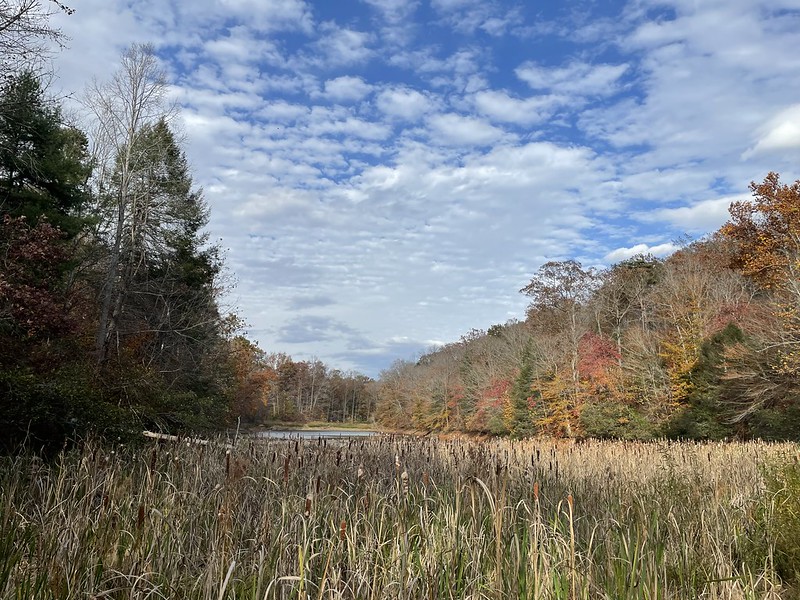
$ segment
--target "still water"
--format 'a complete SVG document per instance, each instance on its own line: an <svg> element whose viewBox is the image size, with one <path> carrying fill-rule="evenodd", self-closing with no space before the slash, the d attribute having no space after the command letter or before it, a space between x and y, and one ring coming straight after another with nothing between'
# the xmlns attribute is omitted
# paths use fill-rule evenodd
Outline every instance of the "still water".
<svg viewBox="0 0 800 600"><path fill-rule="evenodd" d="M253 433L254 437L278 439L297 439L301 438L306 439L329 438L349 438L366 437L378 435L378 432L366 430L351 430L343 429L341 430L331 429L319 430L266 430Z"/></svg>

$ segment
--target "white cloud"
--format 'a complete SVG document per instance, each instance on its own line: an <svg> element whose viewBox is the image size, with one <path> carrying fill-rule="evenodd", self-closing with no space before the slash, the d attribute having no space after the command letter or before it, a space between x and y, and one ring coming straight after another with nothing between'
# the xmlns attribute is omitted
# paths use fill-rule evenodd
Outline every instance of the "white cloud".
<svg viewBox="0 0 800 600"><path fill-rule="evenodd" d="M541 90L549 90L558 94L575 94L581 96L605 96L616 92L619 87L619 81L629 68L628 64L619 64L615 65L607 64L594 65L583 62L574 62L562 67L546 67L535 63L527 62L517 68L515 72L518 78L528 84L532 89Z"/></svg>
<svg viewBox="0 0 800 600"><path fill-rule="evenodd" d="M519 24L521 19L518 10L514 8L505 8L502 3L489 0L432 0L431 5L447 24L455 30L462 33L471 33L479 29L492 36L501 36L514 26Z"/></svg>
<svg viewBox="0 0 800 600"><path fill-rule="evenodd" d="M742 158L746 159L756 155L800 149L800 104L795 104L783 110L770 120L768 124L762 128L762 132L757 141L753 146L743 153Z"/></svg>
<svg viewBox="0 0 800 600"><path fill-rule="evenodd" d="M651 254L657 257L665 257L680 249L680 246L670 242L651 246L647 244L641 243L628 248L624 247L618 248L605 255L603 259L606 263L612 264L626 260L634 256L644 254Z"/></svg>
<svg viewBox="0 0 800 600"><path fill-rule="evenodd" d="M273 217L281 213L300 211L310 211L316 199L316 195L308 191L286 188L273 187L259 194L253 194L234 211L235 215L246 220L268 217Z"/></svg>
<svg viewBox="0 0 800 600"><path fill-rule="evenodd" d="M474 98L475 106L480 113L498 122L528 125L543 121L551 115L558 106L567 102L567 98L560 96L543 95L523 99L515 98L502 91L490 90L484 90L475 94Z"/></svg>
<svg viewBox="0 0 800 600"><path fill-rule="evenodd" d="M378 94L376 104L379 110L388 116L414 122L433 109L434 103L429 96L411 88L403 87L394 87L385 89Z"/></svg>
<svg viewBox="0 0 800 600"><path fill-rule="evenodd" d="M311 11L304 0L202 0L191 4L178 3L182 11L184 18L190 18L194 20L212 15L229 17L234 15L254 25L261 30L269 30L294 29L309 32L313 25Z"/></svg>
<svg viewBox="0 0 800 600"><path fill-rule="evenodd" d="M366 120L352 116L347 112L327 109L323 107L313 107L310 114L307 131L313 137L328 135L347 136L368 140L384 140L391 132L391 128L385 124Z"/></svg>
<svg viewBox="0 0 800 600"><path fill-rule="evenodd" d="M307 106L300 104L294 104L281 100L268 103L257 110L258 115L272 121L276 121L282 123L287 123L296 121L309 114L310 110Z"/></svg>
<svg viewBox="0 0 800 600"><path fill-rule="evenodd" d="M700 201L688 206L672 208L662 208L639 214L638 218L645 222L656 223L665 223L691 233L715 231L725 223L729 217L728 207L734 202L751 199L747 193L738 195L728 196Z"/></svg>
<svg viewBox="0 0 800 600"><path fill-rule="evenodd" d="M306 51L303 58L303 62L313 65L331 67L361 64L367 61L374 55L374 51L369 47L372 41L372 34L344 27L340 27L332 23L325 23L320 28L322 35L312 44L310 51Z"/></svg>
<svg viewBox="0 0 800 600"><path fill-rule="evenodd" d="M419 0L362 0L367 4L371 6L381 13L382 18L394 23L405 19L409 19L419 6Z"/></svg>
<svg viewBox="0 0 800 600"><path fill-rule="evenodd" d="M427 119L431 130L431 140L435 143L452 146L466 145L471 146L483 146L495 143L507 136L503 130L491 125L483 120L476 118L450 113L435 115Z"/></svg>
<svg viewBox="0 0 800 600"><path fill-rule="evenodd" d="M371 85L366 83L361 77L346 76L342 76L337 78L326 81L324 85L324 95L328 98L334 101L355 101L360 100L370 93L372 89Z"/></svg>

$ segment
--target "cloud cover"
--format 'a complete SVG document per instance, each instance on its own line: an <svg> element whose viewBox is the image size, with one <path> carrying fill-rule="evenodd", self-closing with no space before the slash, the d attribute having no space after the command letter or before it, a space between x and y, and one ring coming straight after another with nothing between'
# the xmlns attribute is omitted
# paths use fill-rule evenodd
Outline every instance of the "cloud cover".
<svg viewBox="0 0 800 600"><path fill-rule="evenodd" d="M684 232L697 237L722 225L729 201L746 196L747 184L774 169L793 181L800 163L800 55L786 51L800 43L800 5L795 0L647 1L584 3L580 12L568 6L544 8L505 0L367 0L342 3L295 0L145 0L75 0L76 13L57 22L73 40L56 58L57 86L77 94L91 77L107 79L126 44L152 41L169 74L194 174L212 208L211 237L221 239L239 286L230 297L262 347L375 375L394 360L423 351L436 340L451 341L471 329L523 316L525 300L518 292L544 261L573 258L598 267L642 251L667 255Z"/></svg>

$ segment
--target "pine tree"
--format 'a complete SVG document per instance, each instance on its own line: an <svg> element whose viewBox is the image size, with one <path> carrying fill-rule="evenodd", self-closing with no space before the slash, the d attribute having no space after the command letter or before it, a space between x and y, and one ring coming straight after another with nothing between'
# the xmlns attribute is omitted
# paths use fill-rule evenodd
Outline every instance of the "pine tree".
<svg viewBox="0 0 800 600"><path fill-rule="evenodd" d="M87 180L91 171L85 134L76 129L64 125L59 108L47 98L39 80L30 72L23 72L7 80L0 91L0 213L14 217L24 216L33 227L43 218L71 235L77 234L83 224L76 214L89 198Z"/></svg>

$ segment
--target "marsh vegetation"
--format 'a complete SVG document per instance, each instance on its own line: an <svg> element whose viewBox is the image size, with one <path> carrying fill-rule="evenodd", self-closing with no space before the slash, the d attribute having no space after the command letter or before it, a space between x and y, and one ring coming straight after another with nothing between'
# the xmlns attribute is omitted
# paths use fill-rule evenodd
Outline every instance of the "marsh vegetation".
<svg viewBox="0 0 800 600"><path fill-rule="evenodd" d="M720 444L521 441L474 441L382 436L344 440L293 440L249 439L228 450L225 445L181 443L128 448L85 443L48 464L31 455L3 458L0 473L0 596L7 598L586 598L796 598L800 552L797 445L753 443Z"/></svg>

